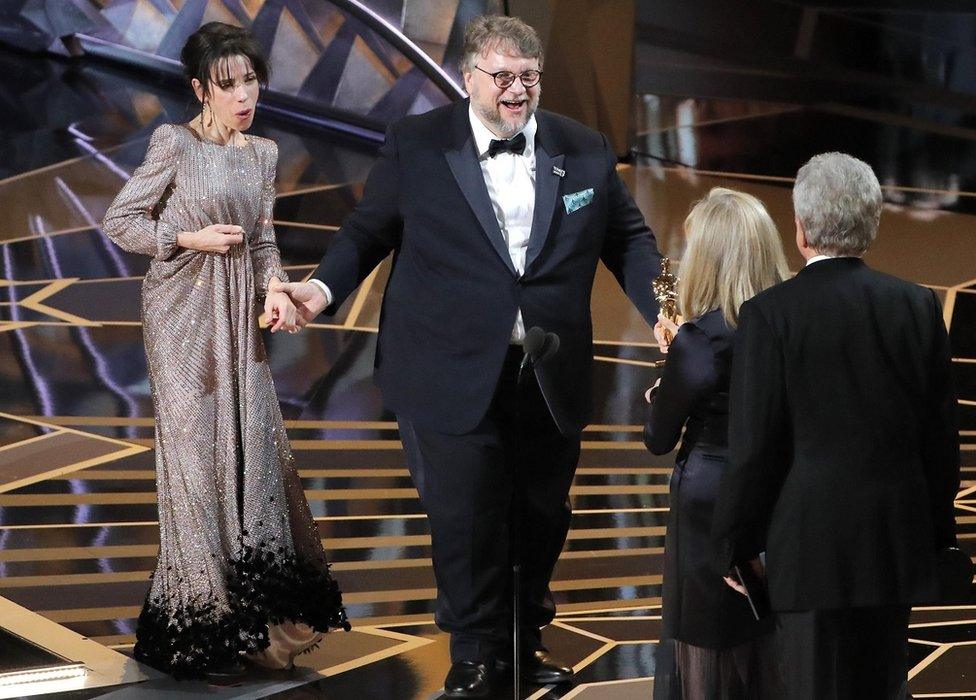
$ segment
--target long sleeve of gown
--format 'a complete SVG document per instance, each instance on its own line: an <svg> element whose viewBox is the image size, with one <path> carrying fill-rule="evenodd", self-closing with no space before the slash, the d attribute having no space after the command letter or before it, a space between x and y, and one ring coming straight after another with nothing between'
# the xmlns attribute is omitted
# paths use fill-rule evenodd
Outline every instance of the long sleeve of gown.
<svg viewBox="0 0 976 700"><path fill-rule="evenodd" d="M257 295L265 295L269 283L272 277L277 277L283 282L288 282L288 277L282 267L273 224L273 213L276 194L275 185L275 178L278 153L277 145L270 141L270 148L267 157L270 161L267 165L260 212L256 225L257 231L249 244Z"/></svg>
<svg viewBox="0 0 976 700"><path fill-rule="evenodd" d="M673 449L681 437L683 427L695 406L714 389L716 380L714 355L707 335L691 322L680 327L670 347L660 384L647 409L644 431L644 442L651 452L658 455L665 454Z"/></svg>
<svg viewBox="0 0 976 700"><path fill-rule="evenodd" d="M137 168L108 209L104 217L103 230L115 243L125 250L152 256L159 260L167 260L178 250L177 237L180 232L177 227L159 220L157 210L176 174L180 155L178 126L165 124L160 126L153 132L144 162Z"/></svg>

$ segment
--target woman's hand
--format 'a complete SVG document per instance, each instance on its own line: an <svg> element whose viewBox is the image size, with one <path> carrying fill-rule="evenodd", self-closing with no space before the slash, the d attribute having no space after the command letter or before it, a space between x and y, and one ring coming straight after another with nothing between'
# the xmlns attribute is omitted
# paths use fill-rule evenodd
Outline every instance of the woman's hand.
<svg viewBox="0 0 976 700"><path fill-rule="evenodd" d="M658 320L653 329L655 338L659 345L660 352L667 354L669 346L678 330L679 326L674 322L662 314L658 314Z"/></svg>
<svg viewBox="0 0 976 700"><path fill-rule="evenodd" d="M178 234L177 241L178 245L182 247L203 252L226 254L231 246L242 243L244 230L239 225L213 224L195 232L182 232Z"/></svg>
<svg viewBox="0 0 976 700"><path fill-rule="evenodd" d="M647 403L650 404L653 396L656 391L660 385L661 381L661 376L656 381L651 387L647 389L644 396Z"/></svg>
<svg viewBox="0 0 976 700"><path fill-rule="evenodd" d="M282 292L269 292L265 299L265 314L267 322L271 324L271 333L283 329L291 333L297 333L306 323L299 315L294 305L288 295Z"/></svg>
<svg viewBox="0 0 976 700"><path fill-rule="evenodd" d="M277 277L273 277L270 282L268 288L269 292L282 292L288 295L296 307L303 326L315 319L326 307L330 303L317 286L309 282L297 282L286 283L279 281Z"/></svg>

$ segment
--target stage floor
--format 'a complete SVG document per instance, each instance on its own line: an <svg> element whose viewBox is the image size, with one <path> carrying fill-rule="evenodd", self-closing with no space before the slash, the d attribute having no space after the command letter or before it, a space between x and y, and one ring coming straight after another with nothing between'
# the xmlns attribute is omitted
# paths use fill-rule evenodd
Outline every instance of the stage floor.
<svg viewBox="0 0 976 700"><path fill-rule="evenodd" d="M140 282L149 260L116 249L98 229L104 210L140 160L155 125L186 119L187 97L94 64L77 67L0 52L0 70L6 75L0 102L0 480L0 597L114 651L124 666L158 544L152 444L152 412L139 319ZM432 624L434 589L428 527L406 469L395 426L371 380L375 335L388 261L369 278L329 324L314 324L300 334L264 337L286 422L310 503L354 623L354 632L333 634L291 674L254 674L238 687L221 689L158 678L112 690L76 690L78 696L145 697L177 691L231 697L320 697L374 700L436 698L448 666L447 639ZM653 458L640 443L644 390L653 380L652 361L659 358L652 336L605 270L599 270L594 296L597 419L584 435L582 458L572 493L574 522L552 585L560 615L544 636L554 652L579 671L575 688L527 688L525 698L649 698L660 619L661 568L672 457ZM809 154L797 130L815 133L826 147L854 121L863 132L887 133L888 124L791 103L655 95L642 97L640 145L674 161L694 150L693 168L643 158L620 168L667 255L681 256L680 225L691 203L718 185L748 190L765 200L791 250L790 174ZM885 179L888 202L870 264L939 291L951 334L960 404L964 473L956 510L962 547L976 552L976 192L922 187L910 179ZM259 118L256 131L280 144L276 232L289 273L298 279L309 272L360 195L376 146ZM919 609L913 612L911 689L916 697L976 697L976 605ZM777 156L767 162L750 147L755 142ZM899 166L912 173L910 154Z"/></svg>

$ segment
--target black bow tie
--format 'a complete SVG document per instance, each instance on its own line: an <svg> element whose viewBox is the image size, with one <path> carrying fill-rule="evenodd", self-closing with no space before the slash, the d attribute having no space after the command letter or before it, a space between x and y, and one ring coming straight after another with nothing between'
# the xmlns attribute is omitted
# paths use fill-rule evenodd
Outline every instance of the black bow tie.
<svg viewBox="0 0 976 700"><path fill-rule="evenodd" d="M493 158L499 153L506 152L510 152L517 155L522 155L526 145L526 138L524 133L520 133L511 139L505 140L497 140L491 139L487 153L488 158Z"/></svg>

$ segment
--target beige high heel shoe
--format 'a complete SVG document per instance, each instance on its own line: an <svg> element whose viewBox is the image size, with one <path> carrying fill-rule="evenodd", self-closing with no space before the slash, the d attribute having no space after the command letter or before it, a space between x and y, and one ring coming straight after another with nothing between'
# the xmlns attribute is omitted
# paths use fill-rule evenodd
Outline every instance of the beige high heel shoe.
<svg viewBox="0 0 976 700"><path fill-rule="evenodd" d="M250 662L262 667L275 670L291 670L294 666L294 659L301 654L310 651L320 643L325 634L316 631L304 623L285 622L281 624L269 627L269 647L255 654L251 654L247 658Z"/></svg>

